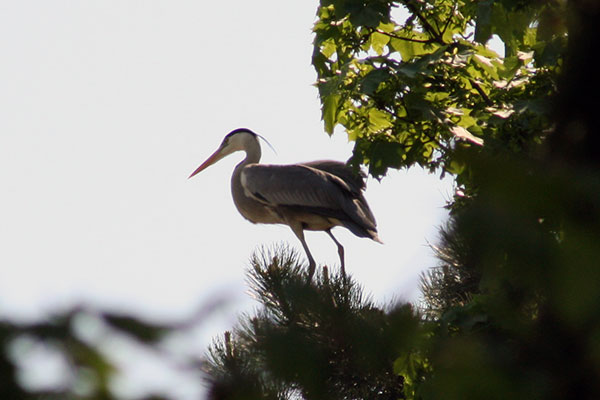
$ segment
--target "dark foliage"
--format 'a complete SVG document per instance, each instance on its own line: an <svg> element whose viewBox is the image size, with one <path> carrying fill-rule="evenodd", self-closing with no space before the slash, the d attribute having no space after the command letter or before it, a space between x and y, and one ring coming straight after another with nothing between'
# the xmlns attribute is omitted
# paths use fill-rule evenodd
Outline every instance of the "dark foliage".
<svg viewBox="0 0 600 400"><path fill-rule="evenodd" d="M456 306L466 305L479 290L480 273L474 267L474 261L470 259L472 252L467 241L456 233L456 227L452 219L445 227L440 230L440 244L431 246L440 262L438 266L429 270L422 275L421 288L423 299L421 306L426 316L434 320L439 318L444 311Z"/></svg>
<svg viewBox="0 0 600 400"><path fill-rule="evenodd" d="M151 352L160 352L161 340L169 333L176 331L183 331L203 318L215 305L211 305L210 309L202 310L197 317L181 323L152 323L139 318L112 312L102 312L89 307L76 308L34 323L17 323L3 320L0 324L0 398L8 400L114 400L122 398L115 393L111 384L120 372L106 352L103 345L117 339L126 339ZM42 389L26 385L21 377L30 372L23 368L22 361L36 353L40 348L60 358L66 370L63 377L52 386ZM170 399L170 395L150 394L139 400L153 400ZM194 356L190 355L189 365L184 366L190 370L197 368L194 364Z"/></svg>
<svg viewBox="0 0 600 400"><path fill-rule="evenodd" d="M404 398L403 378L396 373L398 356L414 351L420 328L419 319L410 306L401 306L388 311L377 308L364 296L356 283L337 274L330 274L325 266L315 282L307 285L305 268L301 267L294 252L285 247L269 252L264 250L252 259L249 277L252 291L262 305L256 315L244 317L233 334L226 333L223 341L216 342L211 349L208 380L213 398L240 398L235 395L228 397L222 393L237 393L241 381L249 388L241 393L255 393L254 389L261 388L255 398L293 398L297 396L314 399L376 398L389 399Z"/></svg>

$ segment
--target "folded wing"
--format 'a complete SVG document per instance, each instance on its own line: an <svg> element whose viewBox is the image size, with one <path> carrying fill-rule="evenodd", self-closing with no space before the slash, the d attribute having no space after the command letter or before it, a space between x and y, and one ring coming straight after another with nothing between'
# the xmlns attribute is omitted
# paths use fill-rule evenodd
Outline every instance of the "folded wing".
<svg viewBox="0 0 600 400"><path fill-rule="evenodd" d="M367 203L362 194L365 185L362 177L353 173L352 169L341 163L333 161L317 161L304 164L286 165L270 165L252 164L245 167L242 172L241 181L246 195L272 207L291 207L296 209L301 208L309 212L336 219L358 236L371 238L378 240L376 230L376 221Z"/></svg>

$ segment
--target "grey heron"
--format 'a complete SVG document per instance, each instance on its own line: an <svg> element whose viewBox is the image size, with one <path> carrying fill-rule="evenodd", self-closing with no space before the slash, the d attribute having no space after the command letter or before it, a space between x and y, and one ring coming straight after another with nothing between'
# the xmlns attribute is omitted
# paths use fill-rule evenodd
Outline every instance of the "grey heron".
<svg viewBox="0 0 600 400"><path fill-rule="evenodd" d="M306 253L309 262L308 281L312 279L316 264L305 240L304 231L325 231L336 244L341 264L342 275L345 277L344 247L332 234L331 229L336 226L343 226L359 237L366 237L381 243L377 234L376 221L362 192L365 188L364 176L355 174L351 168L340 162L326 160L287 165L260 165L261 149L257 134L246 128L234 129L227 134L218 149L191 174L190 178L226 156L237 151L244 151L247 155L234 169L231 179L231 190L234 203L241 215L252 223L275 224L283 224L288 225L300 241Z"/></svg>

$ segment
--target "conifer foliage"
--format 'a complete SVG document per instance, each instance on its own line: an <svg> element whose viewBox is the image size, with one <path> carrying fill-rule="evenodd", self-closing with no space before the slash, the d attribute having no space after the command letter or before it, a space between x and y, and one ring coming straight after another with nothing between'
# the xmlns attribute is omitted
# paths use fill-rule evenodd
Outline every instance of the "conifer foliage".
<svg viewBox="0 0 600 400"><path fill-rule="evenodd" d="M413 352L421 329L419 317L410 306L404 305L384 311L373 304L351 278L332 273L325 266L313 282L307 283L305 270L294 251L281 246L270 251L264 250L253 257L249 273L250 288L262 306L255 315L243 317L236 330L227 333L211 347L208 379L211 389L211 399L238 399L257 398L274 399L303 398L326 399L367 398L397 399L403 397L405 382L397 370L405 367L399 357Z"/></svg>

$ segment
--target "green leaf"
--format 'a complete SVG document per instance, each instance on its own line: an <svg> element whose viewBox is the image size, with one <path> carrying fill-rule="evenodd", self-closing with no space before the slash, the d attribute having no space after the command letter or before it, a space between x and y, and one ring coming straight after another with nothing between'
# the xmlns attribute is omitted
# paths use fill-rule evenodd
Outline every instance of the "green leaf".
<svg viewBox="0 0 600 400"><path fill-rule="evenodd" d="M439 46L439 44L418 42L410 40L411 39L424 41L429 39L427 36L419 32L403 33L401 32L397 35L406 35L407 39L393 38L389 41L390 46L401 55L403 61L407 62L418 56L434 52Z"/></svg>
<svg viewBox="0 0 600 400"><path fill-rule="evenodd" d="M396 26L394 23L381 23L378 27L378 29L384 32L390 33L394 31Z"/></svg>
<svg viewBox="0 0 600 400"><path fill-rule="evenodd" d="M390 72L386 69L374 69L366 74L361 83L361 92L365 94L370 95L377 91L379 85L390 77Z"/></svg>
<svg viewBox="0 0 600 400"><path fill-rule="evenodd" d="M325 126L325 130L329 135L333 134L334 128L337 122L337 117L339 108L339 104L341 97L339 94L332 93L327 96L323 99L322 112L322 118L324 122Z"/></svg>
<svg viewBox="0 0 600 400"><path fill-rule="evenodd" d="M509 57L505 57L503 61L503 67L499 71L499 75L504 79L508 79L512 78L522 65L522 61L516 56Z"/></svg>
<svg viewBox="0 0 600 400"><path fill-rule="evenodd" d="M337 48L334 40L332 39L327 39L329 40L324 41L321 46L321 53L327 58L329 58L336 52Z"/></svg>
<svg viewBox="0 0 600 400"><path fill-rule="evenodd" d="M369 117L369 132L377 132L390 127L393 125L390 119L390 114L375 108L369 109L368 119Z"/></svg>
<svg viewBox="0 0 600 400"><path fill-rule="evenodd" d="M360 136L361 138L362 131L361 129L355 128L348 128L346 130L349 142L350 141L356 141Z"/></svg>
<svg viewBox="0 0 600 400"><path fill-rule="evenodd" d="M349 18L351 23L356 26L362 26L372 28L376 28L382 23L388 23L390 10L385 2L375 1L366 2L360 1L349 1L347 2L340 2L342 7L336 6L345 14L349 14Z"/></svg>
<svg viewBox="0 0 600 400"><path fill-rule="evenodd" d="M390 37L386 35L377 32L373 32L375 33L371 34L370 41L371 48L379 55L383 55L384 48L388 43L390 41Z"/></svg>
<svg viewBox="0 0 600 400"><path fill-rule="evenodd" d="M459 125L465 128L468 128L476 124L477 123L477 119L472 117L468 115L464 115L464 113L460 118L458 124Z"/></svg>
<svg viewBox="0 0 600 400"><path fill-rule="evenodd" d="M449 164L446 165L446 171L453 174L458 175L462 173L465 169L466 167L465 163L460 161L455 160L451 160Z"/></svg>
<svg viewBox="0 0 600 400"><path fill-rule="evenodd" d="M492 60L484 56L477 54L473 55L473 59L477 65L478 65L494 79L499 79L498 71L497 70L497 66L492 63Z"/></svg>
<svg viewBox="0 0 600 400"><path fill-rule="evenodd" d="M450 128L450 130L457 138L467 140L475 144L479 145L483 145L484 142L483 139L477 137L472 134L466 129L460 126L454 126Z"/></svg>
<svg viewBox="0 0 600 400"><path fill-rule="evenodd" d="M523 39L523 43L524 45L529 47L534 46L537 42L537 29L535 28L527 28Z"/></svg>
<svg viewBox="0 0 600 400"><path fill-rule="evenodd" d="M514 113L514 109L510 108L505 108L501 109L490 107L486 108L486 110L490 112L495 116L500 118L505 119L509 117Z"/></svg>

